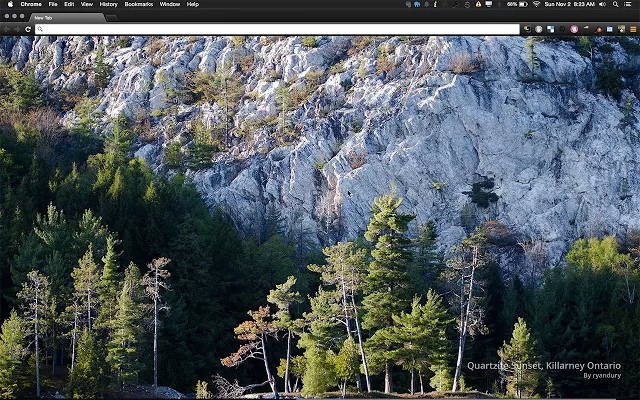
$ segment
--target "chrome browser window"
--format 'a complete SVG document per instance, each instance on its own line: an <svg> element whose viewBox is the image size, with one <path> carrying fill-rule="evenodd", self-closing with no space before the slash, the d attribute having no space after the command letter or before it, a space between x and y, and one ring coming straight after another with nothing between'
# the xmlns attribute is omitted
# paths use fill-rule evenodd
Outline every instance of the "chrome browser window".
<svg viewBox="0 0 640 400"><path fill-rule="evenodd" d="M640 399L640 50L638 1L506 1L398 0L299 2L289 1L0 1L0 398L373 398L486 399L491 398Z"/></svg>

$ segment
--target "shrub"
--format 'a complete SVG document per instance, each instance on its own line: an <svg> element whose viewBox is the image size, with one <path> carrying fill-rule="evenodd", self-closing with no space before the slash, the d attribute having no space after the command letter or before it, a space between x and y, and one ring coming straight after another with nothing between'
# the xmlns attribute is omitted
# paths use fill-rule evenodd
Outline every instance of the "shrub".
<svg viewBox="0 0 640 400"><path fill-rule="evenodd" d="M371 37L364 36L360 36L351 40L351 43L352 47L347 51L348 55L352 55L356 54L360 52L370 44L372 40Z"/></svg>
<svg viewBox="0 0 640 400"><path fill-rule="evenodd" d="M261 46L265 46L273 44L274 42L272 38L268 36L262 36L259 42Z"/></svg>
<svg viewBox="0 0 640 400"><path fill-rule="evenodd" d="M331 75L344 72L345 71L344 62L345 61L341 61L331 66L331 67L329 71L329 75Z"/></svg>
<svg viewBox="0 0 640 400"><path fill-rule="evenodd" d="M579 47L578 52L581 56L586 57L590 57L590 59L593 55L593 51L594 43L593 39L587 36L581 36L579 39Z"/></svg>
<svg viewBox="0 0 640 400"><path fill-rule="evenodd" d="M376 64L378 74L380 74L391 71L395 65L395 61L391 58L390 54L394 49L389 45L385 45L380 47Z"/></svg>
<svg viewBox="0 0 640 400"><path fill-rule="evenodd" d="M132 43L133 39L132 37L122 37L118 39L117 43L118 47L123 48L130 47Z"/></svg>
<svg viewBox="0 0 640 400"><path fill-rule="evenodd" d="M603 54L609 54L613 52L614 51L614 47L610 44L608 43L606 43L599 46L598 50Z"/></svg>
<svg viewBox="0 0 640 400"><path fill-rule="evenodd" d="M433 181L432 183L432 187L439 191L443 189L444 187L448 185L448 183L446 182Z"/></svg>
<svg viewBox="0 0 640 400"><path fill-rule="evenodd" d="M348 157L350 166L353 170L359 168L364 165L366 161L365 158L367 154L367 152L366 152L358 154L356 153L350 153Z"/></svg>
<svg viewBox="0 0 640 400"><path fill-rule="evenodd" d="M314 168L319 171L321 171L326 167L327 163L326 161L322 162L318 162L314 163Z"/></svg>
<svg viewBox="0 0 640 400"><path fill-rule="evenodd" d="M357 117L354 117L351 122L351 128L353 132L357 133L361 131L362 129L362 125Z"/></svg>
<svg viewBox="0 0 640 400"><path fill-rule="evenodd" d="M471 201L479 206L484 208L488 207L490 202L495 202L498 200L498 196L492 192L494 185L493 179L485 179L485 180L472 184L472 190L469 192L462 192L468 195Z"/></svg>
<svg viewBox="0 0 640 400"><path fill-rule="evenodd" d="M530 130L528 131L524 134L525 138L530 139L535 135L536 131L534 130Z"/></svg>
<svg viewBox="0 0 640 400"><path fill-rule="evenodd" d="M614 98L619 99L623 85L620 74L612 60L607 60L600 68L597 73L596 80L596 88L602 91L607 95L611 96Z"/></svg>
<svg viewBox="0 0 640 400"><path fill-rule="evenodd" d="M309 86L313 88L314 91L322 82L324 77L324 72L320 70L316 71L311 71L306 74L305 78Z"/></svg>
<svg viewBox="0 0 640 400"><path fill-rule="evenodd" d="M302 46L310 48L314 48L318 46L318 44L316 38L313 36L303 36L302 41Z"/></svg>
<svg viewBox="0 0 640 400"><path fill-rule="evenodd" d="M636 42L629 38L621 38L619 42L620 46L628 53L633 54L640 54L640 44Z"/></svg>
<svg viewBox="0 0 640 400"><path fill-rule="evenodd" d="M244 36L232 36L231 39L231 44L236 48L241 47L246 41L246 37Z"/></svg>
<svg viewBox="0 0 640 400"><path fill-rule="evenodd" d="M164 48L164 43L159 38L155 37L151 37L145 49L146 54L149 58L153 58L160 50Z"/></svg>
<svg viewBox="0 0 640 400"><path fill-rule="evenodd" d="M240 58L239 63L239 65L241 69L244 74L249 74L252 70L255 63L255 59L253 55L251 54L250 54L248 55Z"/></svg>
<svg viewBox="0 0 640 400"><path fill-rule="evenodd" d="M352 82L351 78L347 78L341 81L341 85L345 91L349 91L353 86L353 82Z"/></svg>
<svg viewBox="0 0 640 400"><path fill-rule="evenodd" d="M275 70L270 70L268 74L267 75L267 79L269 82L273 82L282 78L282 73Z"/></svg>
<svg viewBox="0 0 640 400"><path fill-rule="evenodd" d="M450 62L450 68L454 73L459 74L463 74L477 72L479 68L477 63L473 61L471 55L467 53L460 53L453 56Z"/></svg>

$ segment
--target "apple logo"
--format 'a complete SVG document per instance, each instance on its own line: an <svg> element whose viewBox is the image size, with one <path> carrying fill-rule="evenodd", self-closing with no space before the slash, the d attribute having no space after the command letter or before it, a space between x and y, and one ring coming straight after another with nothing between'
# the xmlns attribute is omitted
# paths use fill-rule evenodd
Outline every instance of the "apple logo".
<svg viewBox="0 0 640 400"><path fill-rule="evenodd" d="M8 2L8 7L11 8L13 7L13 2L11 1Z"/></svg>

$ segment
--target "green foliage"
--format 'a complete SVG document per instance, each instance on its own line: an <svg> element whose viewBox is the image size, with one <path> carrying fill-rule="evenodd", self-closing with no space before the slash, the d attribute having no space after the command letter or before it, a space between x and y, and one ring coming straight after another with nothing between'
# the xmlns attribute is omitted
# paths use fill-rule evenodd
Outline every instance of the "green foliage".
<svg viewBox="0 0 640 400"><path fill-rule="evenodd" d="M614 47L610 44L608 43L604 43L598 47L598 50L603 54L609 54L613 52L614 51Z"/></svg>
<svg viewBox="0 0 640 400"><path fill-rule="evenodd" d="M476 204L480 207L487 208L491 202L496 202L498 199L498 197L492 190L494 186L494 182L493 179L486 179L479 182L473 183L471 192L463 192L463 194L467 194L472 202Z"/></svg>
<svg viewBox="0 0 640 400"><path fill-rule="evenodd" d="M212 138L211 134L211 130L205 128L204 124L201 121L197 121L194 133L194 140L190 152L191 158L188 165L190 169L198 170L208 168L213 165L212 157L219 149L219 143Z"/></svg>
<svg viewBox="0 0 640 400"><path fill-rule="evenodd" d="M540 374L540 370L529 368L528 364L534 364L538 361L534 351L535 341L531 337L531 332L527 327L526 323L522 318L518 318L518 322L514 325L512 336L508 345L506 341L498 352L507 374L507 394L519 398L532 396L534 391L537 386Z"/></svg>
<svg viewBox="0 0 640 400"><path fill-rule="evenodd" d="M96 61L93 70L95 83L98 88L102 89L106 88L109 84L113 72L111 66L104 61L104 50L102 46L99 46L97 50Z"/></svg>
<svg viewBox="0 0 640 400"><path fill-rule="evenodd" d="M95 318L98 301L97 297L98 275L97 265L94 261L94 255L92 245L89 245L89 248L85 254L78 262L78 267L74 269L71 274L74 284L74 294L79 300L81 304L81 308L84 313L87 329L91 332L93 321Z"/></svg>
<svg viewBox="0 0 640 400"><path fill-rule="evenodd" d="M164 155L164 162L168 168L177 169L182 169L183 165L182 147L180 141L175 141L168 146L166 151Z"/></svg>
<svg viewBox="0 0 640 400"><path fill-rule="evenodd" d="M627 53L632 54L640 54L640 43L637 42L630 38L622 37L618 42L620 45Z"/></svg>
<svg viewBox="0 0 640 400"><path fill-rule="evenodd" d="M112 326L116 313L117 291L120 280L119 267L117 260L119 254L117 254L114 247L120 243L111 235L107 237L107 246L106 253L102 259L103 264L102 268L102 272L97 285L96 289L99 301L101 305L96 322L97 327L108 328Z"/></svg>
<svg viewBox="0 0 640 400"><path fill-rule="evenodd" d="M534 130L528 130L524 135L525 138L529 139L533 138L533 137L536 133L536 131Z"/></svg>
<svg viewBox="0 0 640 400"><path fill-rule="evenodd" d="M584 57L592 57L593 55L593 48L595 44L592 38L588 36L580 36L579 41L579 54Z"/></svg>
<svg viewBox="0 0 640 400"><path fill-rule="evenodd" d="M432 187L439 191L443 190L448 184L447 182L432 181Z"/></svg>
<svg viewBox="0 0 640 400"><path fill-rule="evenodd" d="M85 329L82 333L78 343L77 356L77 360L73 370L71 371L69 383L67 390L67 396L74 398L96 398L103 397L103 392L105 385L104 366L103 362L104 358L100 351L101 347L94 334Z"/></svg>
<svg viewBox="0 0 640 400"><path fill-rule="evenodd" d="M205 381L201 381L199 379L196 385L195 398L198 399L208 399L213 397L211 393L208 390L208 383Z"/></svg>
<svg viewBox="0 0 640 400"><path fill-rule="evenodd" d="M525 43L525 48L527 52L527 59L529 66L532 70L532 74L535 74L535 70L540 67L539 60L535 51L535 44L538 40L535 36L530 36Z"/></svg>
<svg viewBox="0 0 640 400"><path fill-rule="evenodd" d="M318 44L315 36L303 36L302 39L302 46L310 48L314 48L318 46Z"/></svg>
<svg viewBox="0 0 640 400"><path fill-rule="evenodd" d="M3 322L0 335L0 397L5 398L16 398L20 392L20 382L24 373L23 363L26 352L26 334L24 322L17 314L15 310L12 310L10 317Z"/></svg>
<svg viewBox="0 0 640 400"><path fill-rule="evenodd" d="M140 306L143 300L143 295L140 283L140 272L132 262L126 270L123 285L118 298L116 315L111 326L112 330L107 347L108 353L106 360L118 378L118 383L135 383L138 372L143 368L140 362L141 357L139 348L143 333L142 325L143 315Z"/></svg>
<svg viewBox="0 0 640 400"><path fill-rule="evenodd" d="M30 69L24 71L20 71L9 65L4 65L0 67L0 82L3 86L0 90L0 103L6 108L15 108L21 111L27 111L38 107L44 104L44 94L39 82L35 77L34 70Z"/></svg>
<svg viewBox="0 0 640 400"><path fill-rule="evenodd" d="M407 268L411 260L411 255L405 248L410 242L405 235L409 224L416 216L412 214L402 214L398 210L403 200L393 193L374 199L372 206L370 221L364 236L375 248L370 252L373 260L370 264L368 273L364 281L364 297L362 302L366 313L363 320L365 328L372 328L390 326L391 315L398 314L408 305L410 296L410 284L407 272Z"/></svg>
<svg viewBox="0 0 640 400"><path fill-rule="evenodd" d="M358 378L360 371L360 355L358 347L353 338L350 335L344 342L338 354L333 354L330 358L331 363L333 364L336 378L343 382L343 397L346 392L346 385L349 383L355 383Z"/></svg>
<svg viewBox="0 0 640 400"><path fill-rule="evenodd" d="M416 370L425 371L429 365L442 365L447 361L448 351L448 344L445 332L446 326L452 321L447 315L447 309L443 305L441 299L430 289L425 304L421 306L419 296L414 298L412 305L411 313L402 312L401 314L392 316L394 325L376 331L366 344L368 349L373 353L375 358L400 365L405 369L412 372Z"/></svg>
<svg viewBox="0 0 640 400"><path fill-rule="evenodd" d="M635 120L635 117L633 107L634 101L632 96L627 96L627 98L623 112L623 117L620 122L621 126L625 127L629 126L633 124Z"/></svg>
<svg viewBox="0 0 640 400"><path fill-rule="evenodd" d="M615 237L606 237L602 240L594 239L576 241L567 255L567 268L545 270L542 287L535 295L532 330L540 351L541 362L562 360L567 363L584 362L618 362L626 373L610 386L594 380L586 380L576 374L560 370L546 370L546 378L551 378L558 394L570 393L574 396L588 396L594 393L612 393L628 398L638 397L637 379L640 375L636 360L640 356L635 335L628 336L632 331L640 328L638 321L634 316L640 315L639 303L628 296L630 290L640 287L640 275L635 271L628 254L620 253ZM612 346L614 340L624 338L628 339L618 341L616 346ZM618 326L615 334L608 326Z"/></svg>
<svg viewBox="0 0 640 400"><path fill-rule="evenodd" d="M430 368L434 374L430 381L430 386L437 391L448 391L452 387L453 381L449 368L445 365L432 365ZM460 380L463 384L462 376Z"/></svg>
<svg viewBox="0 0 640 400"><path fill-rule="evenodd" d="M602 91L606 95L610 96L616 99L620 97L623 85L618 69L613 61L609 59L610 60L605 61L598 70L596 76L596 88Z"/></svg>
<svg viewBox="0 0 640 400"><path fill-rule="evenodd" d="M133 38L131 37L120 37L117 42L118 47L123 48L130 47L133 41Z"/></svg>
<svg viewBox="0 0 640 400"><path fill-rule="evenodd" d="M296 134L290 114L295 109L295 105L293 101L289 85L283 82L276 91L276 108L279 115L278 120L278 139L280 143L290 142L295 138Z"/></svg>
<svg viewBox="0 0 640 400"><path fill-rule="evenodd" d="M444 267L443 255L438 251L437 244L437 230L434 221L428 220L426 224L419 226L419 234L417 238L413 240L413 258L408 267L408 271L413 287L413 293L426 293L432 287L436 280L440 275Z"/></svg>
<svg viewBox="0 0 640 400"><path fill-rule="evenodd" d="M327 162L325 161L321 162L318 162L314 163L314 167L317 171L322 172L326 166L327 164Z"/></svg>
<svg viewBox="0 0 640 400"><path fill-rule="evenodd" d="M246 37L244 36L232 36L231 39L231 44L235 47L237 48L242 46L245 42L246 44Z"/></svg>
<svg viewBox="0 0 640 400"><path fill-rule="evenodd" d="M323 396L329 388L334 385L336 380L331 363L327 359L327 352L315 346L311 346L305 351L306 367L304 375L302 380L303 386L301 391L304 396L319 397Z"/></svg>

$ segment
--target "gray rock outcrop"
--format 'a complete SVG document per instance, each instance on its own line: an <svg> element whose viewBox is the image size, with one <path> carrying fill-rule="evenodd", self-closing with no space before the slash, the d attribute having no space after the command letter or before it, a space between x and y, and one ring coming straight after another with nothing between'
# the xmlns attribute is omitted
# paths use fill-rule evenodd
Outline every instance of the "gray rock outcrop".
<svg viewBox="0 0 640 400"><path fill-rule="evenodd" d="M522 37L462 37L376 38L356 52L349 37L321 37L316 48L302 47L300 38L248 38L239 44L230 38L135 38L129 46L118 48L118 38L63 37L1 38L0 56L22 68L31 64L40 78L57 90L77 91L91 82L90 70L97 46L105 46L105 60L113 67L114 76L100 98L105 122L121 113L132 119L151 114L154 140L139 144L136 154L145 158L157 173L166 173L162 155L170 143L179 140L186 152L191 144L189 132L196 120L215 125L220 113L218 104L183 104L166 96L179 87L185 75L197 70L210 70L251 58L253 65L243 77L246 91L234 120L237 128L251 124L250 134L236 140L230 151L216 154L212 168L187 172L206 201L227 211L239 227L248 232L259 232L269 206L278 209L292 235L324 244L358 236L367 226L371 201L394 186L404 199L403 210L418 215L413 230L430 219L436 220L443 249L462 239L469 224L495 219L513 230L521 241L540 242L551 260L558 260L576 238L614 233L621 237L640 227L640 137L638 132L640 56L628 49L635 39L596 41L594 56L582 56L572 40L550 40L535 44L531 53ZM307 85L305 76L314 70L327 77L290 116L300 135L291 144L278 144L276 126L265 122L277 116L276 93L283 79L298 88ZM619 101L596 89L598 71L605 62L612 63L622 76L622 94ZM483 208L469 199L474 183L492 181L496 201ZM599 46L611 47L599 52Z"/></svg>

